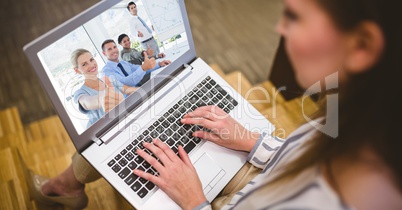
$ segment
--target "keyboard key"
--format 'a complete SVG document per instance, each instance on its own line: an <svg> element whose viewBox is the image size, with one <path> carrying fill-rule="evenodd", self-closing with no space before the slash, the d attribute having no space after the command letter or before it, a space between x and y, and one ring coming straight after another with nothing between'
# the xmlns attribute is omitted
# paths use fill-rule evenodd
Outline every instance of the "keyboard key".
<svg viewBox="0 0 402 210"><path fill-rule="evenodd" d="M206 87L202 87L204 88L201 88L201 90L204 94L208 92L208 89Z"/></svg>
<svg viewBox="0 0 402 210"><path fill-rule="evenodd" d="M164 128L168 128L170 125L170 123L169 122L165 120L166 121L163 121L162 125Z"/></svg>
<svg viewBox="0 0 402 210"><path fill-rule="evenodd" d="M175 141L169 138L166 142L166 144L170 145L168 146L173 146Z"/></svg>
<svg viewBox="0 0 402 210"><path fill-rule="evenodd" d="M212 87L211 92L214 96L215 95L218 94L218 90L217 90L213 88Z"/></svg>
<svg viewBox="0 0 402 210"><path fill-rule="evenodd" d="M125 148L129 151L134 147L132 146L134 145L130 144Z"/></svg>
<svg viewBox="0 0 402 210"><path fill-rule="evenodd" d="M151 143L153 138L150 136L149 136L145 138L144 142L146 142Z"/></svg>
<svg viewBox="0 0 402 210"><path fill-rule="evenodd" d="M126 154L125 157L128 161L130 161L134 158L134 154L130 152Z"/></svg>
<svg viewBox="0 0 402 210"><path fill-rule="evenodd" d="M154 132L151 132L150 136L155 139L155 137L156 139L159 135L157 131L152 131Z"/></svg>
<svg viewBox="0 0 402 210"><path fill-rule="evenodd" d="M140 164L145 160L141 157L139 156L138 156L133 160L139 165Z"/></svg>
<svg viewBox="0 0 402 210"><path fill-rule="evenodd" d="M210 80L210 84L214 86L216 83L214 80Z"/></svg>
<svg viewBox="0 0 402 210"><path fill-rule="evenodd" d="M224 97L227 93L220 85L216 85L215 87Z"/></svg>
<svg viewBox="0 0 402 210"><path fill-rule="evenodd" d="M182 114L183 114L188 110L183 106L179 108L179 110L181 113Z"/></svg>
<svg viewBox="0 0 402 210"><path fill-rule="evenodd" d="M125 149L123 149L120 153L123 157L126 153L127 155L127 150Z"/></svg>
<svg viewBox="0 0 402 210"><path fill-rule="evenodd" d="M117 155L116 155L114 159L116 160L120 160L122 156L119 154Z"/></svg>
<svg viewBox="0 0 402 210"><path fill-rule="evenodd" d="M133 173L132 173L125 179L125 183L128 185L130 185L134 183L134 181L139 177L137 176Z"/></svg>
<svg viewBox="0 0 402 210"><path fill-rule="evenodd" d="M201 139L197 137L194 137L193 139L196 144L197 142L197 144L201 142Z"/></svg>
<svg viewBox="0 0 402 210"><path fill-rule="evenodd" d="M206 106L206 103L205 102L200 100L200 102L199 100L196 104L197 107L201 107Z"/></svg>
<svg viewBox="0 0 402 210"><path fill-rule="evenodd" d="M233 103L233 106L237 106L238 104L238 102L229 95L227 95L226 98L232 105Z"/></svg>
<svg viewBox="0 0 402 210"><path fill-rule="evenodd" d="M111 167L117 162L113 159L112 160L108 162L108 166Z"/></svg>
<svg viewBox="0 0 402 210"><path fill-rule="evenodd" d="M179 126L175 123L173 124L172 124L170 128L174 131L175 131L181 127ZM169 137L171 135L170 133Z"/></svg>
<svg viewBox="0 0 402 210"><path fill-rule="evenodd" d="M168 128L170 129L168 129L163 133L166 134L168 136L170 136L174 133L172 129ZM178 127L177 124L173 123L172 125L174 125Z"/></svg>
<svg viewBox="0 0 402 210"><path fill-rule="evenodd" d="M155 186L155 184L151 182L149 182L145 185L148 190L152 190Z"/></svg>
<svg viewBox="0 0 402 210"><path fill-rule="evenodd" d="M166 118L169 116L169 113L167 112L162 116Z"/></svg>
<svg viewBox="0 0 402 210"><path fill-rule="evenodd" d="M168 111L170 114L174 112L174 109L172 108L171 107Z"/></svg>
<svg viewBox="0 0 402 210"><path fill-rule="evenodd" d="M130 173L132 173L130 169L126 168L124 168L118 175L121 179L125 179Z"/></svg>
<svg viewBox="0 0 402 210"><path fill-rule="evenodd" d="M202 91L198 91L196 94L197 96L201 98L204 94Z"/></svg>
<svg viewBox="0 0 402 210"><path fill-rule="evenodd" d="M188 143L190 139L186 136L182 137L180 140L183 144L184 145Z"/></svg>
<svg viewBox="0 0 402 210"><path fill-rule="evenodd" d="M161 134L159 137L160 140L162 141L166 141L168 137L166 134Z"/></svg>
<svg viewBox="0 0 402 210"><path fill-rule="evenodd" d="M194 142L189 142L184 148L184 150L188 153L195 148L196 144L192 143Z"/></svg>
<svg viewBox="0 0 402 210"><path fill-rule="evenodd" d="M188 110L191 106L192 105L188 102L187 102L185 103L184 104L184 108L185 106Z"/></svg>
<svg viewBox="0 0 402 210"><path fill-rule="evenodd" d="M186 133L186 130L183 128L181 128L177 130L177 133L182 136Z"/></svg>
<svg viewBox="0 0 402 210"><path fill-rule="evenodd" d="M153 124L153 126L157 127L160 123L159 121L155 121Z"/></svg>
<svg viewBox="0 0 402 210"><path fill-rule="evenodd" d="M112 168L112 170L116 173L118 173L121 169L121 167L117 164L115 164Z"/></svg>
<svg viewBox="0 0 402 210"><path fill-rule="evenodd" d="M142 185L137 181L131 186L131 189L135 192L136 192L140 189Z"/></svg>
<svg viewBox="0 0 402 210"><path fill-rule="evenodd" d="M180 106L177 104L176 103L173 107L174 110L178 110L176 109Z"/></svg>
<svg viewBox="0 0 402 210"><path fill-rule="evenodd" d="M178 148L174 147L171 148L175 154L178 154Z"/></svg>
<svg viewBox="0 0 402 210"><path fill-rule="evenodd" d="M196 95L195 95L191 97L189 101L189 103L194 104L199 100L199 97Z"/></svg>
<svg viewBox="0 0 402 210"><path fill-rule="evenodd" d="M181 118L182 114L181 112L177 111L173 114L176 119L179 118Z"/></svg>
<svg viewBox="0 0 402 210"><path fill-rule="evenodd" d="M177 141L178 140L182 137L178 134L176 133L175 132L172 136L173 139Z"/></svg>
<svg viewBox="0 0 402 210"><path fill-rule="evenodd" d="M179 146L183 146L182 147L184 146L182 142L178 141L177 143L176 141L175 147L179 148Z"/></svg>
<svg viewBox="0 0 402 210"><path fill-rule="evenodd" d="M161 126L158 126L155 130L160 133L162 133L164 130L165 129Z"/></svg>
<svg viewBox="0 0 402 210"><path fill-rule="evenodd" d="M137 166L137 164L136 163L132 161L132 162L129 163L128 166L129 169L134 170Z"/></svg>
<svg viewBox="0 0 402 210"><path fill-rule="evenodd" d="M168 119L168 120L170 123L174 123L176 119L175 118L174 116L170 116Z"/></svg>
<svg viewBox="0 0 402 210"><path fill-rule="evenodd" d="M137 145L139 141L138 140L134 140L132 143L133 146L136 146Z"/></svg>
<svg viewBox="0 0 402 210"><path fill-rule="evenodd" d="M146 129L142 134L143 136L147 136L149 133L148 129L147 131Z"/></svg>
<svg viewBox="0 0 402 210"><path fill-rule="evenodd" d="M124 167L125 166L129 163L128 162L126 159L122 158L118 163L120 164L120 166Z"/></svg>
<svg viewBox="0 0 402 210"><path fill-rule="evenodd" d="M151 166L148 162L144 161L145 162L141 165L146 169L149 169Z"/></svg>
<svg viewBox="0 0 402 210"><path fill-rule="evenodd" d="M139 181L143 184L144 184L149 181L145 179L141 177L140 176Z"/></svg>
<svg viewBox="0 0 402 210"><path fill-rule="evenodd" d="M142 188L137 194L140 198L144 198L148 193L148 190L144 188Z"/></svg>

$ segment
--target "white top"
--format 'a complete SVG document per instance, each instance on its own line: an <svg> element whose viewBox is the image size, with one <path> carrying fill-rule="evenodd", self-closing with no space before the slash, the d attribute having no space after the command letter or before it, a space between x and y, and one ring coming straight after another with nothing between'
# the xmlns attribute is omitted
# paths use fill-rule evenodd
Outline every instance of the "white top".
<svg viewBox="0 0 402 210"><path fill-rule="evenodd" d="M322 175L319 166L315 166L305 170L292 179L281 183L280 187L271 186L269 183L292 161L300 156L306 148L305 143L313 138L316 131L311 125L305 124L292 133L285 142L281 139L267 135L262 135L254 147L248 158L250 163L264 170L245 186L241 191L237 193L227 205L221 209L324 209L328 210L351 209L342 202L338 196L332 189ZM208 210L212 207L207 202L197 207L196 209Z"/></svg>
<svg viewBox="0 0 402 210"><path fill-rule="evenodd" d="M132 38L137 39L141 42L145 40L149 39L152 37L152 33L149 33L149 32L146 28L138 18L138 16L132 16L130 22L130 31ZM138 37L138 31L140 31L143 35L143 37ZM148 26L150 29L152 28L148 25Z"/></svg>

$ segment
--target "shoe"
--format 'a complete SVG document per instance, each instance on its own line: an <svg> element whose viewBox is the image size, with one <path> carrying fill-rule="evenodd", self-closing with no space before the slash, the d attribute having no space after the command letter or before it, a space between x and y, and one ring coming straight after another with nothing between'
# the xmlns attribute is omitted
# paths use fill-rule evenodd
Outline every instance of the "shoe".
<svg viewBox="0 0 402 210"><path fill-rule="evenodd" d="M81 193L77 195L69 196L50 196L43 194L42 189L43 185L44 185L50 180L47 178L39 175L35 175L32 171L28 171L30 172L31 179L31 183L28 185L30 189L31 196L34 200L48 205L61 204L65 206L69 207L73 209L82 209L86 207L88 203L88 198L84 191Z"/></svg>

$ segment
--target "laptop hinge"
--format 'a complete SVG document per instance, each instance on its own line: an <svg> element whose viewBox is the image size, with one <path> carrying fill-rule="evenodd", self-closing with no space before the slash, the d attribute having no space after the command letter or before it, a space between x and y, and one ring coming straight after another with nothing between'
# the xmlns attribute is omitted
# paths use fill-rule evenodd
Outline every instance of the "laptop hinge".
<svg viewBox="0 0 402 210"><path fill-rule="evenodd" d="M194 68L189 64L186 63L184 64L183 65L185 69L190 68L192 68L189 70L193 70Z"/></svg>
<svg viewBox="0 0 402 210"><path fill-rule="evenodd" d="M101 146L104 142L99 138L95 138L94 140L93 138L93 142L99 146Z"/></svg>

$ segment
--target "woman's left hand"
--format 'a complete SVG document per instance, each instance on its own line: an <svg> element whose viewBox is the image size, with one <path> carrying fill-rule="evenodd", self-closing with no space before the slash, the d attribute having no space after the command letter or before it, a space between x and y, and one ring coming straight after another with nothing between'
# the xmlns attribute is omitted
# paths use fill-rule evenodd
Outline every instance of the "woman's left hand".
<svg viewBox="0 0 402 210"><path fill-rule="evenodd" d="M139 149L137 150L138 154L154 167L160 175L156 176L137 169L133 173L152 182L160 188L183 209L192 209L203 203L207 200L203 192L202 186L196 171L188 155L182 147L180 146L178 150L179 152L180 158L164 143L159 140L155 139L152 144L144 142L144 147L153 153L159 160L159 161L144 151Z"/></svg>

